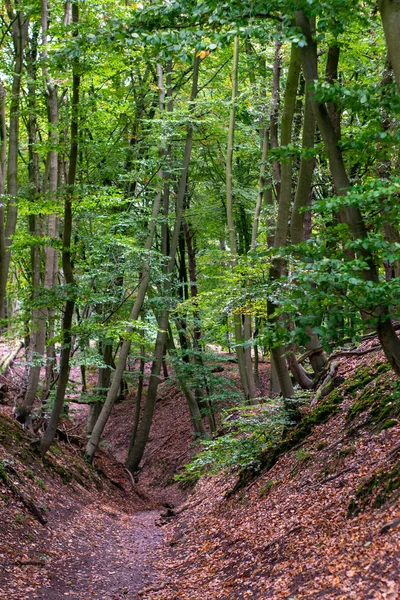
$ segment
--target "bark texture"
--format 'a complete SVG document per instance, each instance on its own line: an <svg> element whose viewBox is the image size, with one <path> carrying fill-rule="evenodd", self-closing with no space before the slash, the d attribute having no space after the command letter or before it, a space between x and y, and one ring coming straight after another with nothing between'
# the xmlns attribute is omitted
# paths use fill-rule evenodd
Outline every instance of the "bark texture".
<svg viewBox="0 0 400 600"><path fill-rule="evenodd" d="M391 64L393 69L396 81L397 87L400 93L400 0L378 0L378 6L382 20L385 36Z"/></svg>

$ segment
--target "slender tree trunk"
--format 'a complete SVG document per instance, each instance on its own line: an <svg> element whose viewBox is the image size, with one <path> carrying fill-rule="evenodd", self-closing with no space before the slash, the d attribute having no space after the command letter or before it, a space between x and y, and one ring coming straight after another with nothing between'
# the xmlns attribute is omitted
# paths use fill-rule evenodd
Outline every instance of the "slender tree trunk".
<svg viewBox="0 0 400 600"><path fill-rule="evenodd" d="M281 146L286 147L291 143L293 118L295 109L300 69L300 61L298 49L292 45L289 68L286 85L281 128ZM287 243L292 189L292 159L288 158L281 164L281 184L274 242L274 247L279 248ZM284 356L284 350L282 346L270 348L282 392L284 398L292 398L294 393L293 387ZM278 258L273 261L270 271L270 277L272 281L280 279L283 274L283 260ZM275 305L268 299L267 310L269 319L274 320Z"/></svg>
<svg viewBox="0 0 400 600"><path fill-rule="evenodd" d="M328 54L325 72L325 78L328 83L333 84L338 81L338 69L340 53L340 47L336 45L331 45L328 50ZM336 104L332 102L328 102L326 106L333 127L338 141L341 139L341 114ZM312 28L315 29L315 24L311 23ZM309 93L307 89L305 93Z"/></svg>
<svg viewBox="0 0 400 600"><path fill-rule="evenodd" d="M187 222L183 222L183 228L188 254L188 266L190 281L190 286L192 303L196 307L193 311L193 336L194 360L203 374L204 379L206 379L205 372L205 368L202 354L201 335L201 329L200 314L197 308L197 298L198 294L197 277L196 255L193 243L193 235L190 230ZM216 426L213 409L212 405L208 398L204 398L199 388L195 393L198 404L204 403L206 407L207 415L210 427L210 431L215 432ZM204 391L207 396L209 392L207 382L205 381Z"/></svg>
<svg viewBox="0 0 400 600"><path fill-rule="evenodd" d="M255 250L257 243L260 217L263 204L267 199L267 204L272 204L272 189L270 183L268 180L266 164L269 146L268 139L268 130L265 123L262 128L262 145L261 160L259 181L257 198L253 223L251 245L251 250Z"/></svg>
<svg viewBox="0 0 400 600"><path fill-rule="evenodd" d="M243 335L246 345L244 351L246 370L248 381L250 398L252 399L256 397L257 393L256 390L252 360L252 319L251 315L246 314L243 318Z"/></svg>
<svg viewBox="0 0 400 600"><path fill-rule="evenodd" d="M290 228L291 244L297 244L305 241L304 224L305 213L303 209L307 206L312 187L312 181L315 165L315 157L308 157L303 155L300 162L300 167L295 196L291 217ZM310 99L306 88L306 95L304 117L302 143L303 152L314 148L315 131L315 119Z"/></svg>
<svg viewBox="0 0 400 600"><path fill-rule="evenodd" d="M6 250L5 227L5 191L6 169L7 136L6 127L6 92L0 80L0 319L3 319L5 315L5 305L6 293L7 275L5 270L6 264ZM0 332L2 328L2 324L0 322Z"/></svg>
<svg viewBox="0 0 400 600"><path fill-rule="evenodd" d="M187 402L194 430L197 434L204 435L206 434L200 410L200 406L197 400L193 395L186 382L185 375L180 366L177 360L175 364L176 375ZM168 351L171 356L176 356L176 349L171 328L169 324L167 335L167 345Z"/></svg>
<svg viewBox="0 0 400 600"><path fill-rule="evenodd" d="M148 440L154 412L157 396L158 386L160 382L160 374L164 351L165 343L169 344L168 339L168 314L165 310L159 318L158 323L159 328L156 341L151 374L148 388L146 401L142 417L139 425L137 429L135 443L130 449L126 463L127 468L133 473L138 469L141 460ZM186 383L184 378L177 373L178 378L180 385L188 403L189 409L194 427L197 432L202 434L206 433L203 425L199 408Z"/></svg>
<svg viewBox="0 0 400 600"><path fill-rule="evenodd" d="M237 257L237 248L233 209L233 161L236 114L236 104L238 93L239 42L239 38L236 37L234 43L234 52L232 74L232 103L230 113L226 162L226 202L227 222L232 256ZM234 324L234 331L236 346L235 348L238 362L239 371L243 388L245 399L249 400L255 396L255 387L251 363L247 364L244 348L243 346L245 342L241 314L235 312L233 316Z"/></svg>
<svg viewBox="0 0 400 600"><path fill-rule="evenodd" d="M7 180L7 191L8 197L7 218L4 229L4 240L0 243L5 245L5 252L2 267L0 284L0 318L4 318L4 303L1 299L5 299L10 262L10 248L16 228L18 208L17 202L18 184L18 157L20 114L21 81L24 63L24 51L27 40L29 20L21 11L14 12L9 1L6 6L11 25L14 50L14 60L13 79L11 96L8 147Z"/></svg>
<svg viewBox="0 0 400 600"><path fill-rule="evenodd" d="M102 345L103 346L102 351L103 361L106 366L98 369L97 385L96 394L99 400L95 400L90 403L90 410L86 430L87 435L91 435L96 422L100 414L104 399L106 396L110 385L111 375L111 367L113 359L113 341L105 340Z"/></svg>
<svg viewBox="0 0 400 600"><path fill-rule="evenodd" d="M157 396L157 392L160 379L161 366L163 358L167 335L168 325L168 315L165 311L159 319L159 328L156 341L152 367L148 388L146 402L141 420L136 432L135 441L129 451L126 463L127 468L133 473L137 470L143 455L148 439L152 422Z"/></svg>
<svg viewBox="0 0 400 600"><path fill-rule="evenodd" d="M281 127L281 146L286 147L291 143L293 119L296 103L296 99L300 69L300 60L298 48L292 45L289 68L286 85ZM290 157L282 161L281 168L281 187L275 235L274 247L279 248L287 243L290 210L292 194L292 158Z"/></svg>
<svg viewBox="0 0 400 600"><path fill-rule="evenodd" d="M144 381L144 374L146 362L145 355L145 347L143 342L140 347L141 356L140 357L140 362L138 384L136 398L134 420L130 442L128 451L128 455L136 440L136 436L138 427L140 420L142 401ZM140 329L140 333L143 339L144 337L144 331ZM165 356L165 350L164 353Z"/></svg>
<svg viewBox="0 0 400 600"><path fill-rule="evenodd" d="M40 453L42 458L49 449L54 439L65 399L65 395L69 374L69 364L71 348L71 330L75 304L75 282L71 257L72 217L72 206L78 159L78 141L79 119L78 111L80 99L80 86L79 59L75 58L73 63L71 117L71 138L68 180L68 188L65 196L62 262L65 282L68 287L68 296L64 308L64 312L62 320L62 342L59 373L55 398L49 422L40 443ZM72 20L77 28L79 21L79 7L77 2L72 2ZM77 29L75 29L74 36L78 35Z"/></svg>
<svg viewBox="0 0 400 600"><path fill-rule="evenodd" d="M273 67L272 86L272 106L270 122L270 138L271 148L278 148L279 146L278 126L280 109L280 86L281 64L281 54L282 42L279 40L275 40L275 51ZM274 185L276 198L280 197L281 174L280 169L280 163L275 160L272 166Z"/></svg>
<svg viewBox="0 0 400 600"><path fill-rule="evenodd" d="M400 91L400 0L378 0L378 6L381 16L388 50L391 64L394 72L398 90Z"/></svg>

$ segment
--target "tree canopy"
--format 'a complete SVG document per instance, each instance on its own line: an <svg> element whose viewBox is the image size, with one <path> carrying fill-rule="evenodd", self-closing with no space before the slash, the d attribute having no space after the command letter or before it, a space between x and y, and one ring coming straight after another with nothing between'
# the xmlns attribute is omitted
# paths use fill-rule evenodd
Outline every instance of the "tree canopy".
<svg viewBox="0 0 400 600"><path fill-rule="evenodd" d="M274 375L270 393L282 393L291 420L299 420L293 383L309 390L322 373L330 352L375 331L393 371L400 375L400 342L395 329L399 317L400 245L399 227L400 1L347 3L342 0L292 2L108 1L9 0L1 9L0 136L0 313L3 335L24 339L27 353L27 386L17 415L33 429L37 396L48 423L39 448L45 455L53 439L68 390L70 364L81 366L83 401L90 403L87 455L92 460L113 405L124 387L128 357L153 359L151 376L140 422L136 423L127 465L132 472L138 467L149 433L162 366L169 361L186 397L194 429L199 436L214 430L216 403L233 395L212 377L214 351L235 351L241 375L237 393L249 404L259 396L257 367L260 357L271 357ZM98 368L98 386L87 390L85 368Z"/></svg>

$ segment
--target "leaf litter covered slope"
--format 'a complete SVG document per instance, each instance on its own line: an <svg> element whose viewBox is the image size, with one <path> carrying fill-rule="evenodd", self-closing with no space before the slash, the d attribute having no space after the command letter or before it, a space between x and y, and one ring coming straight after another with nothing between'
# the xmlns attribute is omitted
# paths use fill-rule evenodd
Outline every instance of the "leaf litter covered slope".
<svg viewBox="0 0 400 600"><path fill-rule="evenodd" d="M155 511L155 505L142 494L138 495L132 488L132 482L123 468L109 457L100 455L99 460L103 471L109 475L101 475L83 461L78 452L66 444L54 444L44 466L32 450L30 437L16 422L0 414L0 600L48 600L70 597L76 600L135 598L140 589L147 587L152 580L154 572L152 557L162 538L162 530L154 524L159 513ZM29 508L31 504L38 510L36 515ZM38 517L47 523L40 524Z"/></svg>
<svg viewBox="0 0 400 600"><path fill-rule="evenodd" d="M176 506L186 500L187 492L174 481L174 477L197 450L194 443L193 430L186 401L182 393L174 382L166 381L159 386L157 403L148 441L137 477L140 489L155 501L161 504L170 504ZM124 463L126 459L134 415L135 398L130 394L126 401L115 407L105 430L104 437L110 445L110 452L120 461Z"/></svg>
<svg viewBox="0 0 400 600"><path fill-rule="evenodd" d="M0 408L0 465L5 464L9 483L15 481L27 498L33 498L41 514L47 521L45 527L38 522L9 488L0 481L0 600L50 599L69 597L79 600L137 598L140 590L151 588L157 566L154 556L163 536L163 529L158 526L160 505L166 502L176 505L188 496L173 480L173 474L193 455L191 424L184 398L174 384L161 386L151 435L139 475L139 483L132 486L132 480L123 465L130 436L134 412L134 401L130 395L125 402L117 405L106 433L104 448L96 453L94 470L81 457L85 440L85 424L89 407L72 402L70 407L71 422L62 420L60 432L69 432L64 443L54 445L44 467L32 449L30 436L11 418L16 395L23 386L24 369L18 360L5 378L8 390ZM71 376L79 382L79 370L71 370Z"/></svg>
<svg viewBox="0 0 400 600"><path fill-rule="evenodd" d="M400 479L400 428L398 419L399 399L392 391L398 383L382 364L385 358L379 353L374 352L361 357L349 357L339 368L346 381L334 394L342 395L337 411L325 422L313 427L310 434L295 447L281 456L270 470L249 481L235 496L228 496L237 480L234 475L203 479L168 532L170 550L163 562L163 578L167 585L163 592L147 594L148 599L171 600L175 599L205 600L255 598L260 600L347 599L394 600L400 598L400 512L399 501Z"/></svg>

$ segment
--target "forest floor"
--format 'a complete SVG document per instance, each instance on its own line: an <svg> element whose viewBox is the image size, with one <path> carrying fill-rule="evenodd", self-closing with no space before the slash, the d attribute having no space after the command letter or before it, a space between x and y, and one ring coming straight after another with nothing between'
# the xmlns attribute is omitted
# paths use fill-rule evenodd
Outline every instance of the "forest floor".
<svg viewBox="0 0 400 600"><path fill-rule="evenodd" d="M118 600L123 599L132 600L139 597L139 592L149 587L155 577L154 554L162 542L163 531L154 524L159 515L158 511L128 512L119 510L106 504L80 507L69 512L67 524L57 518L50 536L56 539L55 543L50 542L44 548L49 564L40 569L40 579L45 581L28 594L37 575L33 567L24 566L24 571L29 573L29 587L21 590L21 581L14 580L14 585L9 587L6 598L10 600L15 597L19 600L58 600L66 597L76 600Z"/></svg>
<svg viewBox="0 0 400 600"><path fill-rule="evenodd" d="M139 598L139 591L150 586L155 576L154 554L162 542L163 530L157 522L160 518L160 506L138 490L133 490L132 483L122 466L104 453L100 453L97 471L86 464L74 449L63 443L54 446L44 464L32 453L29 436L19 426L4 415L0 415L0 566L0 600L56 600L67 597L76 600L114 600Z"/></svg>
<svg viewBox="0 0 400 600"><path fill-rule="evenodd" d="M134 486L123 465L133 417L134 398L130 396L115 407L93 470L85 464L72 437L82 436L87 407L76 404L71 421L62 425L72 430L71 439L59 443L46 465L39 464L29 449L29 436L8 418L13 410L9 402L0 407L0 462L5 468L4 477L33 499L48 521L44 527L28 512L0 474L0 600L59 600L65 597L80 600L135 598L149 600L246 600L317 600L396 600L400 598L400 421L399 387L372 338L357 350L367 354L341 356L339 373L346 381L315 409L305 408L304 421L320 409L327 417L313 423L275 462L248 480L236 494L230 495L239 474L206 477L191 491L180 488L173 478L196 450L184 400L172 381L161 384L151 436L137 480ZM18 363L8 375L8 383L17 393ZM226 363L222 377L236 378L236 365ZM262 364L263 387L269 365ZM163 518L167 506L177 515Z"/></svg>
<svg viewBox="0 0 400 600"><path fill-rule="evenodd" d="M246 599L269 600L399 600L400 593L400 386L377 346L377 341L373 338L357 349L361 354L340 356L339 373L345 382L314 409L306 408L303 420L273 461L269 462L273 449L266 454L258 472L243 483L236 493L231 494L238 480L238 473L202 478L174 521L168 526L165 547L171 547L159 557L162 568L159 574L167 582L162 591L149 594L147 600L242 600Z"/></svg>
<svg viewBox="0 0 400 600"><path fill-rule="evenodd" d="M5 376L0 376L0 386L3 391L0 404L0 600L57 600L68 597L72 600L114 600L140 598L150 589L154 591L157 571L156 551L161 547L164 533L162 515L185 499L188 494L173 482L173 475L193 454L190 420L185 411L183 399L174 386L166 384L161 387L153 429L163 432L158 435L152 435L145 454L139 483L134 483L123 464L130 435L135 401L131 396L116 406L106 432L105 440L92 468L82 459L88 406L71 401L69 419L63 419L60 428L67 435L53 447L43 465L31 448L32 437L12 418L13 406L23 387L24 361L22 352ZM41 524L25 503L30 501L47 523ZM0 344L0 356L10 350L5 344ZM78 382L80 372L76 369L70 374Z"/></svg>

